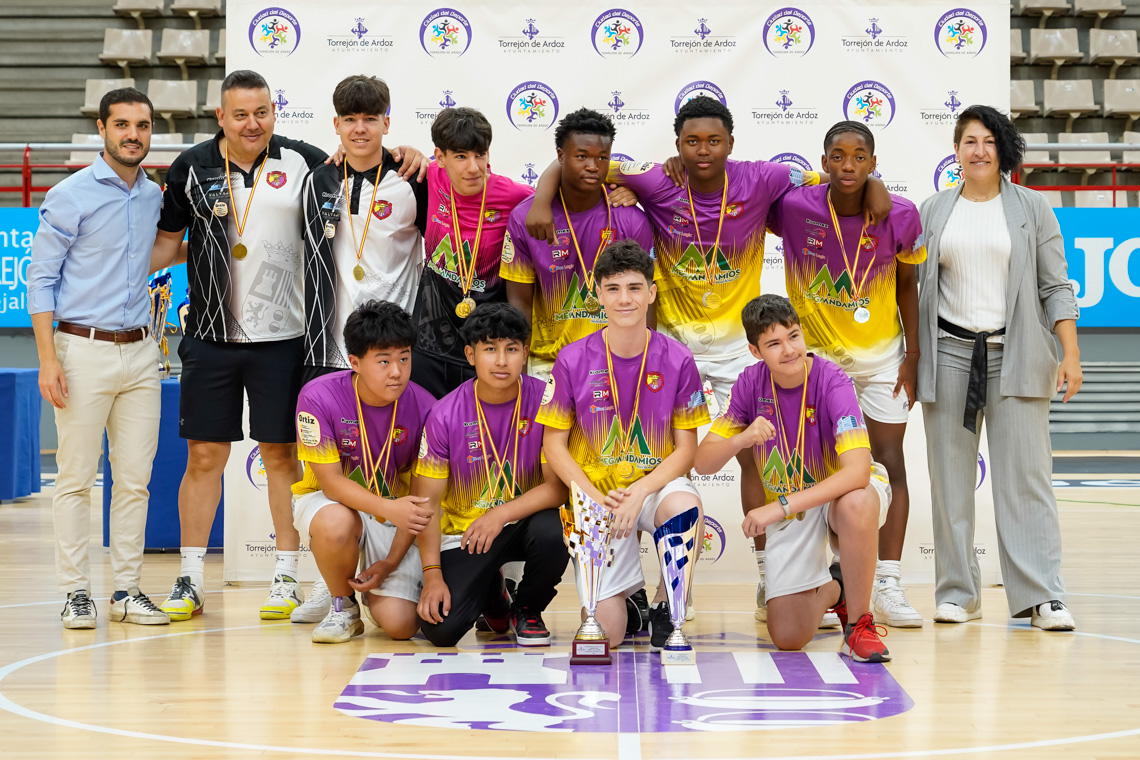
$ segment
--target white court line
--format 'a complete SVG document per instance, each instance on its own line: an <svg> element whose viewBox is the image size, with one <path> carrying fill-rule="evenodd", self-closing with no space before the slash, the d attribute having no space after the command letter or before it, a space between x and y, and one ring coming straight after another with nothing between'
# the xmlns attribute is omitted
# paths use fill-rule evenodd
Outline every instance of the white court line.
<svg viewBox="0 0 1140 760"><path fill-rule="evenodd" d="M782 684L786 682L776 665L770 652L739 651L732 653L743 682L747 684Z"/></svg>
<svg viewBox="0 0 1140 760"><path fill-rule="evenodd" d="M46 602L37 602L0 605L0 610L6 609L38 606L59 605L59 601L50 601ZM245 589L241 589L235 588L222 590L206 591L203 593L212 594L224 593L228 591L244 591L253 590L260 587L252 587ZM98 602L109 601L110 597L101 597L97 598L92 598L91 601Z"/></svg>
<svg viewBox="0 0 1140 760"><path fill-rule="evenodd" d="M698 684L702 683L698 666L694 665L676 665L664 666L665 674L667 682L671 684Z"/></svg>
<svg viewBox="0 0 1140 760"><path fill-rule="evenodd" d="M830 684L857 684L858 680L848 667L842 660L837 652L808 652L807 654L812 664L824 682Z"/></svg>

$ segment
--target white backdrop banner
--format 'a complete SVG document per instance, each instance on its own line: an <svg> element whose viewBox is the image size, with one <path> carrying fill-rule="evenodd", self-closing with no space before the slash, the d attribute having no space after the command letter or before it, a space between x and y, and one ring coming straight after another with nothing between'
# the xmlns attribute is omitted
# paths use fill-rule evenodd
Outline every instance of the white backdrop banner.
<svg viewBox="0 0 1140 760"><path fill-rule="evenodd" d="M877 173L891 191L918 203L934 192L956 184L961 173L953 158L952 131L957 112L973 102L1009 107L1009 5L991 0L836 2L759 3L730 0L700 7L677 0L626 3L498 2L449 0L455 8L405 0L370 6L346 0L295 1L283 6L266 5L264 0L229 0L227 14L227 68L259 70L269 82L277 110L277 133L332 151L336 147L331 96L335 84L349 74L378 75L387 81L392 97L389 145L408 144L431 153L430 124L442 109L463 105L480 109L493 124L492 170L530 184L554 158L553 127L563 115L584 106L608 113L618 129L614 152L624 158L661 161L675 153L673 119L683 102L701 94L721 99L734 113L735 158L775 160L818 170L824 132L839 119L864 121L876 134ZM744 581L756 577L748 542L741 537L737 474L732 463L721 475L697 479L709 516L702 582ZM272 552L246 552L246 545L265 543L272 532L265 495L232 460L226 478L226 580L267 580L272 570ZM908 583L934 580L925 442L917 409L906 434L912 511L903 566ZM998 582L990 491L984 482L978 493L978 549L985 583ZM761 288L766 292L785 292L780 239L770 238ZM249 456L249 446L236 445L232 459Z"/></svg>

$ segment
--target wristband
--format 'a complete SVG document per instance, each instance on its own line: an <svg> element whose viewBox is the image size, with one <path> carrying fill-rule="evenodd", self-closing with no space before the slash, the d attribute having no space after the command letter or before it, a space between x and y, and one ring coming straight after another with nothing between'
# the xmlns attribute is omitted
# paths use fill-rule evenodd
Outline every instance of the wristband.
<svg viewBox="0 0 1140 760"><path fill-rule="evenodd" d="M422 572L426 573L426 572L430 570L437 569L442 572L441 565L437 564L427 565L422 567Z"/></svg>
<svg viewBox="0 0 1140 760"><path fill-rule="evenodd" d="M791 506L786 496L784 495L778 495L778 501L783 509L785 518L791 517Z"/></svg>

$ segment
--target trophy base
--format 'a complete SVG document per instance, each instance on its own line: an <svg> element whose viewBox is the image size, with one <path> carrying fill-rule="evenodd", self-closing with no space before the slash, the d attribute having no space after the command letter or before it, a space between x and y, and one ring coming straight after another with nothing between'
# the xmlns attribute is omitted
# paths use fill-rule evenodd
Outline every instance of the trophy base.
<svg viewBox="0 0 1140 760"><path fill-rule="evenodd" d="M575 639L572 643L570 665L607 665L612 664L612 657L608 640L581 640Z"/></svg>
<svg viewBox="0 0 1140 760"><path fill-rule="evenodd" d="M661 651L661 661L663 666L676 665L691 665L695 664L695 653L691 646L682 646L674 647L666 646Z"/></svg>

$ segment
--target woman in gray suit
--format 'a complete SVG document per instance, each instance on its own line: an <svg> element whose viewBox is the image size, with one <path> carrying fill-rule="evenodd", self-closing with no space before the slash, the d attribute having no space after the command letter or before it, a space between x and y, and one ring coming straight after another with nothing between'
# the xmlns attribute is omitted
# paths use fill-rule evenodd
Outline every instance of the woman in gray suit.
<svg viewBox="0 0 1140 760"><path fill-rule="evenodd" d="M1075 322L1079 311L1067 277L1063 238L1054 213L1042 194L1010 182L1007 177L1021 162L1026 143L1008 118L989 106L971 106L960 114L953 133L956 155L963 172L960 184L928 198L920 207L928 258L920 268L920 354L917 395L924 408L932 498L936 569L936 622L959 623L981 617L980 572L974 549L974 499L980 420L986 418L1000 562L1010 613L1046 630L1072 630L1074 619L1063 603L1059 517L1051 483L1052 459L1048 422L1050 398L1067 385L1064 402L1079 390L1082 378ZM1059 363L1053 335L1058 337L1064 354Z"/></svg>

